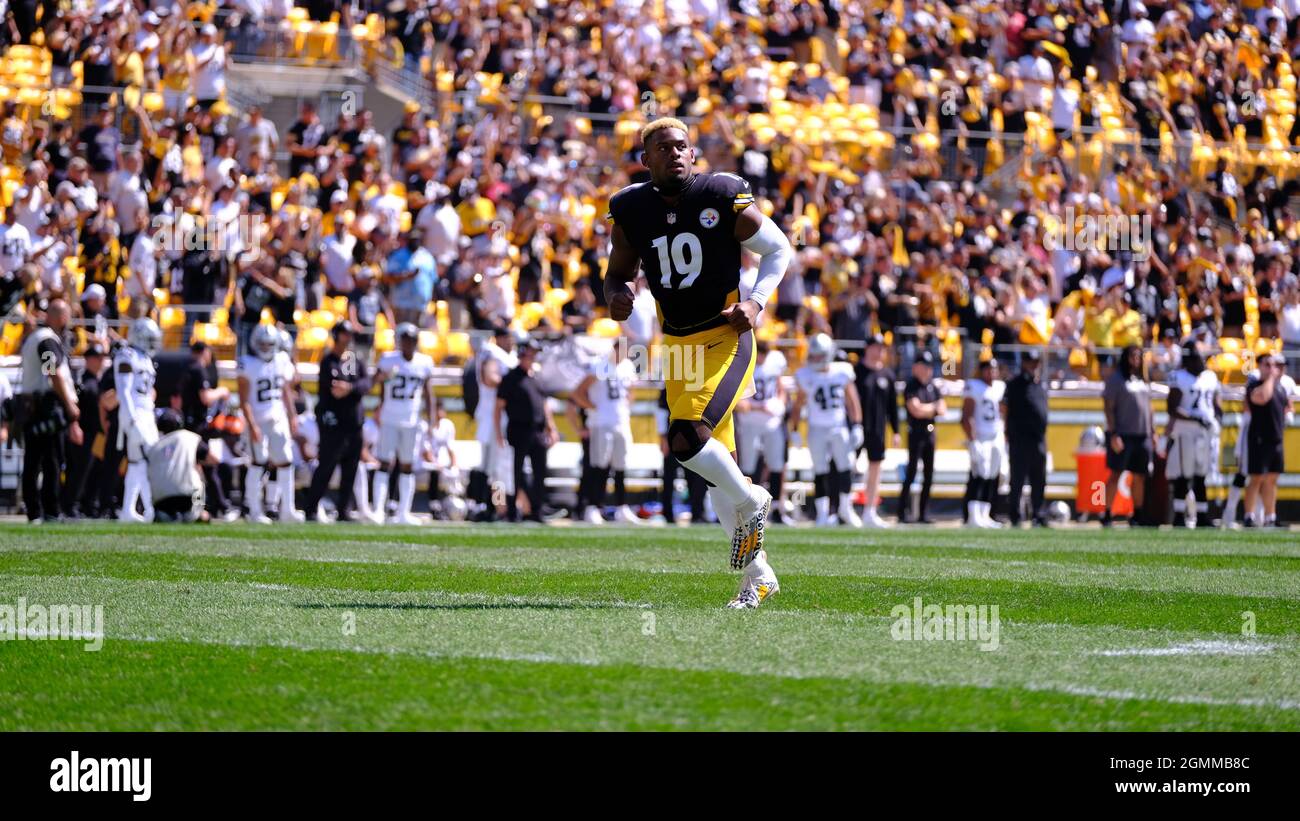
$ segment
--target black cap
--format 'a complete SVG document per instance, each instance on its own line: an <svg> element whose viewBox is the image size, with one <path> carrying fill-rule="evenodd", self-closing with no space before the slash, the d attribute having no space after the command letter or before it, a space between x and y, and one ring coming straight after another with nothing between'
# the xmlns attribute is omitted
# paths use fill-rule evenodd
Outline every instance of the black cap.
<svg viewBox="0 0 1300 821"><path fill-rule="evenodd" d="M336 338L342 333L345 333L349 335L354 335L355 332L352 324L349 320L345 319L336 323L331 330L331 335Z"/></svg>
<svg viewBox="0 0 1300 821"><path fill-rule="evenodd" d="M509 336L511 335L511 331L507 325L496 325L492 332L494 337Z"/></svg>
<svg viewBox="0 0 1300 821"><path fill-rule="evenodd" d="M521 350L530 350L535 352L539 352L542 350L542 346L539 341L530 336L520 342L519 346Z"/></svg>
<svg viewBox="0 0 1300 821"><path fill-rule="evenodd" d="M179 412L171 408L166 408L159 412L157 420L157 427L160 433L166 434L183 428L183 420Z"/></svg>
<svg viewBox="0 0 1300 821"><path fill-rule="evenodd" d="M106 354L104 350L98 343L93 343L88 346L83 355L83 357L98 356L102 357Z"/></svg>
<svg viewBox="0 0 1300 821"><path fill-rule="evenodd" d="M1028 360L1034 362L1039 362L1041 359L1041 355L1038 349L1032 348L1024 352L1023 357Z"/></svg>
<svg viewBox="0 0 1300 821"><path fill-rule="evenodd" d="M865 339L865 346L868 347L875 345L883 345L885 344L883 336L879 334L872 334Z"/></svg>
<svg viewBox="0 0 1300 821"><path fill-rule="evenodd" d="M933 367L935 360L934 356L930 351L927 350L920 352L915 361L919 364L922 364Z"/></svg>

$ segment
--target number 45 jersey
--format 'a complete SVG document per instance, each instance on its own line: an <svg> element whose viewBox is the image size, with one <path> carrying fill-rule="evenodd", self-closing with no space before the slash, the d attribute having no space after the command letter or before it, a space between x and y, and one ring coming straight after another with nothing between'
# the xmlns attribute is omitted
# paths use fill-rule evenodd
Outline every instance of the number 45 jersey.
<svg viewBox="0 0 1300 821"><path fill-rule="evenodd" d="M807 423L810 431L819 428L842 428L848 424L844 397L847 386L854 384L855 376L852 366L845 362L834 362L825 370L804 366L796 372L795 379L805 398L805 404L808 410Z"/></svg>
<svg viewBox="0 0 1300 821"><path fill-rule="evenodd" d="M689 182L675 204L669 206L650 182L635 184L622 189L610 199L608 218L618 225L639 256L666 335L684 336L724 325L721 310L740 299L741 247L734 236L736 216L755 201L749 183L733 173L698 173Z"/></svg>
<svg viewBox="0 0 1300 821"><path fill-rule="evenodd" d="M377 370L388 375L383 386L383 401L379 421L382 426L389 425L412 426L418 423L422 409L425 384L433 375L433 362L428 355L416 352L410 360L405 359L398 350L383 354L378 363Z"/></svg>

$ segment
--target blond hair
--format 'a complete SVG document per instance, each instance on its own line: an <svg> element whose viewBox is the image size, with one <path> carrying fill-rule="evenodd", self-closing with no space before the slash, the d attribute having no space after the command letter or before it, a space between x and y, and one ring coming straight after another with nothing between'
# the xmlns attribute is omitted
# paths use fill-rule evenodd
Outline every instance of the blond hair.
<svg viewBox="0 0 1300 821"><path fill-rule="evenodd" d="M654 134L660 131L668 129L678 129L689 135L687 127L683 122L676 118L670 117L661 117L649 123L642 128L640 132L640 140L643 147L647 145L650 138Z"/></svg>

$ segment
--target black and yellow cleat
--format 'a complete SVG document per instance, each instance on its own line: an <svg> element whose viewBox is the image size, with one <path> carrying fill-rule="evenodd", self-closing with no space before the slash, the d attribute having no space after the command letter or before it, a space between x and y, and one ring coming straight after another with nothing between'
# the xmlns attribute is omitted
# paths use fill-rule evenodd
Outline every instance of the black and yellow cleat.
<svg viewBox="0 0 1300 821"><path fill-rule="evenodd" d="M760 486L755 485L750 487L750 503L737 512L737 524L733 537L731 556L731 568L743 571L763 547L765 524L771 508L772 497L766 489Z"/></svg>

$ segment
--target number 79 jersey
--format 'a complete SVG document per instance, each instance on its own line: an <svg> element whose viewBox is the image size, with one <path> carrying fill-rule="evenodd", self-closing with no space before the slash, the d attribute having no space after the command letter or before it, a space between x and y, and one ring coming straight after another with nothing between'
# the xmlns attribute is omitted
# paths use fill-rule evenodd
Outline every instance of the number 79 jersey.
<svg viewBox="0 0 1300 821"><path fill-rule="evenodd" d="M855 378L852 366L844 362L833 362L826 371L806 366L799 369L795 375L796 383L805 397L805 404L808 410L807 420L809 428L826 427L842 427L847 425L845 398L847 387L854 384Z"/></svg>
<svg viewBox="0 0 1300 821"><path fill-rule="evenodd" d="M618 225L639 256L652 294L657 302L664 333L680 337L726 324L719 313L738 299L741 268L741 247L734 236L736 216L755 201L749 183L733 173L699 173L691 179L675 204L668 205L651 183L634 184L619 191L610 200L608 217Z"/></svg>
<svg viewBox="0 0 1300 821"><path fill-rule="evenodd" d="M433 376L433 362L428 355L416 352L409 361L398 351L391 351L380 358L377 370L387 375L383 385L383 400L379 420L381 425L417 425L422 408L426 382Z"/></svg>
<svg viewBox="0 0 1300 821"><path fill-rule="evenodd" d="M965 386L964 397L972 399L974 403L974 412L972 420L972 429L975 439L980 441L1001 439L1004 433L1004 425L1000 407L1005 395L1005 382L995 379L991 384L975 379L968 379Z"/></svg>

